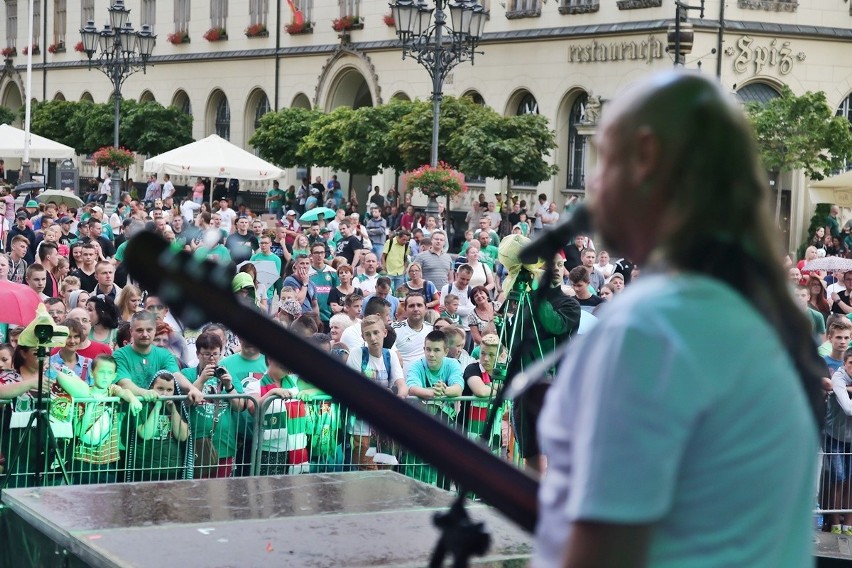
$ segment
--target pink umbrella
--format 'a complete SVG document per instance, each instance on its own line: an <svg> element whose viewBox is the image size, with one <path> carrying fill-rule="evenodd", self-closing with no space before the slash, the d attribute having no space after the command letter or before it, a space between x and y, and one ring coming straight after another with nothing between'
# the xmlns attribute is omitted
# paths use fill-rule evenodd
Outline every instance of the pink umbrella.
<svg viewBox="0 0 852 568"><path fill-rule="evenodd" d="M0 322L21 326L25 326L32 322L36 315L36 310L41 301L40 296L28 286L12 282L4 279L0 279Z"/></svg>

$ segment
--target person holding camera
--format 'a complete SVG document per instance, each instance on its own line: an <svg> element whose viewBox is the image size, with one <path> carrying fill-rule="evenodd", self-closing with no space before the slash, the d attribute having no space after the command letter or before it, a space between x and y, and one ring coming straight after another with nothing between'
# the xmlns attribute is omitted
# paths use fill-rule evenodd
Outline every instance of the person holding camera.
<svg viewBox="0 0 852 568"><path fill-rule="evenodd" d="M237 413L245 408L246 399L237 397L227 400L206 398L190 410L190 436L193 441L194 463L194 478L222 478L231 477L235 466L235 459L237 454L239 426ZM195 346L199 362L196 367L181 369L181 374L187 377L203 395L243 393L242 383L234 381L231 375L225 367L220 365L223 346L221 336L212 332L204 332L196 338Z"/></svg>

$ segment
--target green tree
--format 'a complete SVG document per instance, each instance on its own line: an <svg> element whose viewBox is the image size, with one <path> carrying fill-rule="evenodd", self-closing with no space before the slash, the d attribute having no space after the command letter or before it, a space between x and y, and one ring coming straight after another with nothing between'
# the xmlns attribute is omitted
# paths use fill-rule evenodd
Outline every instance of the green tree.
<svg viewBox="0 0 852 568"><path fill-rule="evenodd" d="M544 116L533 114L506 117L489 108L481 107L480 111L470 117L461 128L450 136L448 147L452 155L460 157L458 166L466 175L476 177L509 178L535 184L548 179L558 171L558 166L549 163L543 158L556 147L555 132L548 128L548 121Z"/></svg>
<svg viewBox="0 0 852 568"><path fill-rule="evenodd" d="M312 123L322 114L318 111L300 108L289 108L267 113L260 118L260 124L250 139L248 143L259 151L259 156L283 168L306 165L306 157L299 153L302 140L310 133Z"/></svg>
<svg viewBox="0 0 852 568"><path fill-rule="evenodd" d="M347 107L339 107L330 113L320 116L312 125L310 132L302 141L300 153L308 158L311 163L324 165L339 170L357 174L373 175L387 168L401 169L404 165L398 148L387 133L392 126L410 112L414 104L406 101L394 101L384 105L354 109Z"/></svg>
<svg viewBox="0 0 852 568"><path fill-rule="evenodd" d="M797 97L786 85L778 96L764 105L753 103L747 105L746 109L754 130L757 143L764 165L774 180L774 185L777 190L776 205L776 222L780 221L780 174L800 169L812 180L821 180L828 171L842 167L852 156L852 135L848 119L836 116L827 103L824 92L807 92Z"/></svg>
<svg viewBox="0 0 852 568"><path fill-rule="evenodd" d="M398 150L405 170L412 170L424 164L430 163L432 139L433 107L431 101L417 101L411 104L411 111L404 116L393 125L387 134ZM482 108L466 97L460 98L446 96L442 102L439 123L439 134L438 153L439 159L457 169L462 156L455 153L449 144L451 137L461 129L471 117L477 116Z"/></svg>
<svg viewBox="0 0 852 568"><path fill-rule="evenodd" d="M174 106L165 107L153 100L141 103L126 106L122 105L122 116L120 130L120 138L123 145L138 153L150 156L157 155L192 142L192 117Z"/></svg>
<svg viewBox="0 0 852 568"><path fill-rule="evenodd" d="M82 130L72 126L79 106L84 103L70 101L52 100L35 103L32 107L31 122L31 131L36 134L72 147L79 151L83 143Z"/></svg>
<svg viewBox="0 0 852 568"><path fill-rule="evenodd" d="M16 113L10 109L4 106L0 106L0 124L12 124L16 118Z"/></svg>

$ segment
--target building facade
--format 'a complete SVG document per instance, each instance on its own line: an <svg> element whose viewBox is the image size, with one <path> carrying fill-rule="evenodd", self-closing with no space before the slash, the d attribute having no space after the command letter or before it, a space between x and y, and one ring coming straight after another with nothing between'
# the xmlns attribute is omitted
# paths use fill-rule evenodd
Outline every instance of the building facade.
<svg viewBox="0 0 852 568"><path fill-rule="evenodd" d="M176 105L193 116L193 136L198 139L214 132L245 148L263 113L286 107L309 107L327 111L342 105L356 107L381 104L393 98L428 99L432 87L427 72L412 60L403 60L385 1L340 0L126 0L133 25L150 24L158 36L150 69L129 77L123 88L124 97ZM559 174L534 187L502 180L473 180L472 187L489 193L510 191L529 199L541 192L560 202L571 194L583 194L587 175L596 163L590 140L602 107L629 84L651 72L673 67L673 55L667 51L667 31L675 19L675 0L485 0L491 15L474 65L460 64L446 79L444 94L469 96L507 115L532 112L544 114L557 134L558 147L548 159L559 166ZM767 100L786 84L796 93L825 90L830 105L849 118L852 107L852 4L844 0L707 0L703 19L696 8L686 14L694 29L694 44L684 66L718 76L723 86L744 100ZM32 98L107 101L112 93L109 81L96 70L86 70L85 55L75 49L81 39L79 29L89 20L106 21L109 0L35 0ZM0 8L0 46L7 55L0 79L0 105L14 109L23 105L26 67L28 0L5 0ZM798 242L813 209L802 175L790 175L782 183L783 211L791 250ZM389 187L395 179L391 171L371 179L349 179L345 172L319 171L325 176L335 173L362 193L371 183ZM354 28L341 33L332 28L334 20L346 16L355 18ZM294 26L294 8L303 15L305 26ZM299 172L292 169L286 183L294 183Z"/></svg>

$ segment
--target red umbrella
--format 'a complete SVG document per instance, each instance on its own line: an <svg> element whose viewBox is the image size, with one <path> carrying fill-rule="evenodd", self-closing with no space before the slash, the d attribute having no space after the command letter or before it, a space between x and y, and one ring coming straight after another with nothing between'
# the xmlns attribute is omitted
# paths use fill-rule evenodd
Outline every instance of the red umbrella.
<svg viewBox="0 0 852 568"><path fill-rule="evenodd" d="M12 282L4 279L0 279L0 322L21 326L25 326L32 322L36 315L36 310L41 301L40 296L28 286Z"/></svg>

